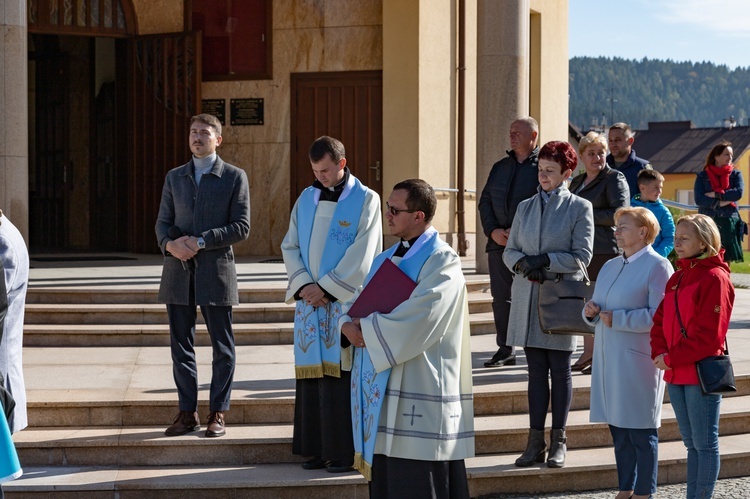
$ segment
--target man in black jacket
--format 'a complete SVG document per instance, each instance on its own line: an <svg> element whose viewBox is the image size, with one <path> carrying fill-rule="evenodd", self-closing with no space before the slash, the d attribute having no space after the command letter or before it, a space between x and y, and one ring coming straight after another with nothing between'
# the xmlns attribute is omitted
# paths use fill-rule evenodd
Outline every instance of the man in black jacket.
<svg viewBox="0 0 750 499"><path fill-rule="evenodd" d="M637 178L639 172L643 169L653 169L647 160L637 157L635 152L632 147L636 135L628 124L622 122L613 124L610 128L608 134L608 144L610 152L606 159L607 165L614 169L618 170L624 174L628 184L630 194L632 196L638 193Z"/></svg>
<svg viewBox="0 0 750 499"><path fill-rule="evenodd" d="M494 164L480 198L478 207L484 233L488 237L487 250L493 303L493 311L498 349L491 359L484 363L485 367L498 367L506 365L515 365L516 359L511 346L506 345L511 299L512 272L503 264L503 254L508 238L510 228L518 206L523 201L536 194L538 183L538 123L531 117L517 118L510 126L510 136L511 150L507 152L508 156Z"/></svg>

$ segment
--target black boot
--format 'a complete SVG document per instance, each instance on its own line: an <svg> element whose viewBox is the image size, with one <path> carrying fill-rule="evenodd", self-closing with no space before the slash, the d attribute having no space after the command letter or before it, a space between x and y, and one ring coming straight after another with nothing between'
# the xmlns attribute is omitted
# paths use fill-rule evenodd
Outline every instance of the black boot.
<svg viewBox="0 0 750 499"><path fill-rule="evenodd" d="M552 429L550 435L550 449L547 464L549 468L560 468L564 467L567 448L566 447L566 434L564 429Z"/></svg>
<svg viewBox="0 0 750 499"><path fill-rule="evenodd" d="M546 443L544 439L544 431L540 430L530 429L528 439L527 447L523 454L515 461L515 465L519 467L526 467L531 466L535 463L543 463L545 459Z"/></svg>

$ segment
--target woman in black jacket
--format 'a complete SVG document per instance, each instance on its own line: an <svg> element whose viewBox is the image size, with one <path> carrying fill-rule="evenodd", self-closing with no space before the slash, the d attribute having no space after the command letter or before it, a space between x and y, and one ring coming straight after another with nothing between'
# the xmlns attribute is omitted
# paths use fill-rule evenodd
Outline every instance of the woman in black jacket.
<svg viewBox="0 0 750 499"><path fill-rule="evenodd" d="M587 269L591 280L595 281L604 263L619 254L614 234L614 213L618 208L630 206L630 191L625 177L620 171L610 168L606 163L607 142L605 136L591 131L579 142L579 154L586 171L574 177L569 188L571 192L590 201L593 205L594 223L594 255ZM580 371L590 375L593 352L593 337L584 337L584 352L572 368L573 371Z"/></svg>

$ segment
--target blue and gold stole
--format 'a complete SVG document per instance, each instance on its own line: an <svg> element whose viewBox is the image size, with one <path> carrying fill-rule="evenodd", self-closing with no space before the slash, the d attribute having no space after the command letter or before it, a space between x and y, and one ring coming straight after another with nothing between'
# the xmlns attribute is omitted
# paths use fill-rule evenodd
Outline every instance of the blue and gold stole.
<svg viewBox="0 0 750 499"><path fill-rule="evenodd" d="M341 302L328 303L325 307L314 307L299 299L296 303L294 326L295 375L297 379L312 378L319 378L325 375L340 377L341 348L338 320L342 313ZM328 233L319 270L320 278L335 268L355 240L367 190L358 179L350 175L349 180L337 203ZM301 194L298 210L298 232L301 256L306 269L310 272L309 255L309 248L320 192L317 188L309 187Z"/></svg>
<svg viewBox="0 0 750 499"><path fill-rule="evenodd" d="M380 372L376 372L366 348L355 348L352 370L351 402L352 422L355 451L354 466L369 482L371 479L371 470L380 416L391 370L390 368ZM416 282L420 272L427 259L438 249L447 243L440 239L436 230L430 228L421 236L398 264L399 268L409 277ZM399 245L397 244L376 257L365 281L365 287L385 259L392 257Z"/></svg>

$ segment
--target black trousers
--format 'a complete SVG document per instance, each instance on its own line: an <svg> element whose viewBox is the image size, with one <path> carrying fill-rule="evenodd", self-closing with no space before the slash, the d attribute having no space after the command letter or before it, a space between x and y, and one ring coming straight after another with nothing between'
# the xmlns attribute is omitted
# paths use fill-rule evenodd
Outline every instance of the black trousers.
<svg viewBox="0 0 750 499"><path fill-rule="evenodd" d="M527 362L529 375L528 388L528 395L530 428L543 431L545 427L546 416L551 397L552 419L552 429L565 429L568 415L572 399L571 352L537 348L524 347ZM552 388L550 392L550 376Z"/></svg>
<svg viewBox="0 0 750 499"><path fill-rule="evenodd" d="M500 250L488 252L488 261L490 280L490 288L493 301L492 306L495 326L496 328L496 344L505 356L513 353L513 347L507 345L507 334L511 304L511 290L513 279L513 274L507 267L503 261L504 248Z"/></svg>
<svg viewBox="0 0 750 499"><path fill-rule="evenodd" d="M423 461L390 457L380 454L373 455L372 480L369 485L370 499L469 499L469 489L464 460L446 461Z"/></svg>
<svg viewBox="0 0 750 499"><path fill-rule="evenodd" d="M192 412L197 410L198 402L198 391L197 368L194 345L197 314L194 295L194 285L191 281L190 292L190 305L182 305L166 304L169 320L174 379L178 393L180 410ZM232 327L232 306L200 306L201 312L207 326L213 349L212 374L210 389L209 410L213 412L223 412L229 410L231 391L235 366L235 345Z"/></svg>
<svg viewBox="0 0 750 499"><path fill-rule="evenodd" d="M353 462L354 454L350 391L351 387L351 371L341 371L341 378L326 376L319 378L296 380L296 390L292 454L304 456L319 456L326 461L336 461Z"/></svg>

